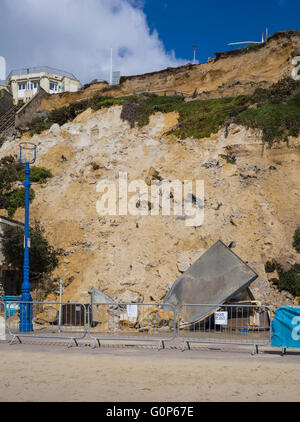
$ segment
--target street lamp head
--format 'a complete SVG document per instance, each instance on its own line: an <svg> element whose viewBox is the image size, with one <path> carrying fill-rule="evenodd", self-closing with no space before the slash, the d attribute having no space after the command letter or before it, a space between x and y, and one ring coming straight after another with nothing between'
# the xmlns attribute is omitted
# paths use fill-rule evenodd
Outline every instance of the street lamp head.
<svg viewBox="0 0 300 422"><path fill-rule="evenodd" d="M36 160L36 148L37 148L35 144L30 142L22 142L19 144L20 150L20 163L23 164L33 164Z"/></svg>

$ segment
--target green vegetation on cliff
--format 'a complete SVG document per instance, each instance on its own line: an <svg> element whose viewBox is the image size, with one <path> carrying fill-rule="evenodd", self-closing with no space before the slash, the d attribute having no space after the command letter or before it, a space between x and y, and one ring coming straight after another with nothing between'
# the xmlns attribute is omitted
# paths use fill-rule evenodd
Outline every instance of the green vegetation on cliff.
<svg viewBox="0 0 300 422"><path fill-rule="evenodd" d="M286 272L282 267L275 259L271 261L267 261L265 265L265 271L270 274L276 270L278 274L279 279L278 288L280 291L285 290L289 292L295 296L300 296L300 276L299 265L295 265ZM300 228L297 228L294 233L293 240L293 246L298 253L300 253Z"/></svg>
<svg viewBox="0 0 300 422"><path fill-rule="evenodd" d="M39 134L48 129L55 123L59 124L60 126L68 122L73 120L76 116L84 111L90 107L94 110L98 110L105 107L110 107L116 105L120 105L124 103L121 99L110 97L106 97L96 96L93 98L88 100L84 100L76 102L64 107L53 110L45 117L35 117L32 121L30 125L30 132L31 136L35 134Z"/></svg>
<svg viewBox="0 0 300 422"><path fill-rule="evenodd" d="M0 208L7 210L9 217L13 217L17 208L25 206L25 188L16 187L17 182L21 182L25 180L24 170L24 166L18 162L14 156L5 156L0 161ZM44 183L48 177L52 177L51 171L43 167L31 166L31 176L30 178L31 182L40 183ZM30 203L32 202L35 196L34 190L30 187L29 196Z"/></svg>
<svg viewBox="0 0 300 422"><path fill-rule="evenodd" d="M30 257L30 280L34 283L33 287L41 287L45 294L55 291L57 288L56 280L50 279L50 273L58 266L58 258L61 252L53 248L49 243L45 237L45 230L37 220L30 227L29 231L31 240ZM9 264L16 269L22 270L24 257L24 228L17 226L6 226L0 236L1 242L1 251L5 258L6 263Z"/></svg>
<svg viewBox="0 0 300 422"><path fill-rule="evenodd" d="M298 253L300 253L300 228L298 228L297 230L296 228L293 238L293 246Z"/></svg>
<svg viewBox="0 0 300 422"><path fill-rule="evenodd" d="M287 136L298 136L300 129L300 107L295 105L271 104L255 109L249 109L244 111L237 116L236 117L236 122L247 127L257 128L262 130L263 136L263 140L267 142L271 145L275 140L287 140Z"/></svg>
<svg viewBox="0 0 300 422"><path fill-rule="evenodd" d="M294 296L300 296L300 274L298 266L296 265L289 270L285 271L280 264L273 260L274 261L267 261L265 265L265 271L268 273L272 272L276 270L278 274L279 279L278 288L280 291L285 290L292 294Z"/></svg>
<svg viewBox="0 0 300 422"><path fill-rule="evenodd" d="M80 113L90 107L94 110L117 105L122 105L121 118L129 122L131 127L137 126L142 127L148 124L150 116L157 112L165 113L175 111L179 112L179 123L171 132L181 139L188 137L199 138L208 137L230 123L236 123L247 127L261 130L263 134L263 140L271 146L276 141L287 140L289 136L298 136L300 132L300 82L289 78L280 81L267 89L258 88L252 95L242 95L235 97L230 97L206 100L195 100L187 102L180 96L159 96L147 93L118 98L97 96L91 99L74 103L62 108L51 111L46 118L37 118L33 120L31 127L31 134L38 133L50 128L52 124L57 123L61 125L72 120Z"/></svg>
<svg viewBox="0 0 300 422"><path fill-rule="evenodd" d="M8 194L6 208L8 212L8 216L12 218L14 215L17 209L20 208L25 207L25 187L21 187L23 188L15 189ZM35 193L31 187L29 190L29 202L31 203L35 197Z"/></svg>

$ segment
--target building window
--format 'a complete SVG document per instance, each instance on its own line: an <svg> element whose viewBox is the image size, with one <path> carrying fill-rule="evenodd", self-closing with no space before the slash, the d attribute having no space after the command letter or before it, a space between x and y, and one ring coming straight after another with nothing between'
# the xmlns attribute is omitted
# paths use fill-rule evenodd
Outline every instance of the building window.
<svg viewBox="0 0 300 422"><path fill-rule="evenodd" d="M37 89L39 87L40 83L39 81L34 81L32 82L31 83L31 89Z"/></svg>
<svg viewBox="0 0 300 422"><path fill-rule="evenodd" d="M50 91L57 92L58 90L58 84L53 82L50 82Z"/></svg>
<svg viewBox="0 0 300 422"><path fill-rule="evenodd" d="M26 88L26 83L19 83L19 90L25 90Z"/></svg>

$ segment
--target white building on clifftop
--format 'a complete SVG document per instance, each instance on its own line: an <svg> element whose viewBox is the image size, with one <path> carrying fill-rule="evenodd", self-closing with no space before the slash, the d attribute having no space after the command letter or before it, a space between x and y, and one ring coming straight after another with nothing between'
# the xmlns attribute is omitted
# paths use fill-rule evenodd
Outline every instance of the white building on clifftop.
<svg viewBox="0 0 300 422"><path fill-rule="evenodd" d="M80 85L80 81L71 73L49 67L34 67L32 68L25 68L11 71L7 79L7 88L13 96L14 102L17 103L21 101L25 103L29 101L37 92L39 85L49 94L55 94L67 92L75 92L79 90Z"/></svg>

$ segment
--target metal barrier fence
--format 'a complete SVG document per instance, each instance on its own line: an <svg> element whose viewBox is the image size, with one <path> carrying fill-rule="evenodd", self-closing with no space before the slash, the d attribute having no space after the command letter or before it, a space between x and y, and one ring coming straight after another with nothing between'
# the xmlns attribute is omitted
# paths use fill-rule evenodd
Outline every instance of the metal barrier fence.
<svg viewBox="0 0 300 422"><path fill-rule="evenodd" d="M3 302L1 300L0 303L0 315L1 317L5 317L5 306Z"/></svg>
<svg viewBox="0 0 300 422"><path fill-rule="evenodd" d="M176 336L176 311L173 305L152 304L142 303L118 303L114 304L108 303L93 303L90 307L89 337L94 341L93 348L98 343L100 347L100 340L119 340L158 341L158 350L164 347L164 342L173 340Z"/></svg>
<svg viewBox="0 0 300 422"><path fill-rule="evenodd" d="M8 304L8 333L12 336L11 345L17 337L21 344L20 337L49 338L57 338L70 340L68 346L69 348L73 341L78 345L77 340L84 338L87 332L87 317L85 305L78 303L35 302L12 302ZM26 328L26 332L20 330L20 318L22 312L28 312L32 313L32 326ZM18 308L16 313L10 312L12 310Z"/></svg>
<svg viewBox="0 0 300 422"><path fill-rule="evenodd" d="M6 318L5 305L1 300L0 305L0 340L6 340Z"/></svg>
<svg viewBox="0 0 300 422"><path fill-rule="evenodd" d="M103 340L132 341L158 341L158 350L164 347L164 342L173 340L177 338L183 342L182 349L190 348L190 343L253 345L252 354L258 351L258 346L268 346L271 341L271 331L272 309L266 306L234 304L226 305L200 304L190 304L182 305L177 312L175 306L170 304L146 303L95 303L91 305L76 303L37 302L19 302L0 303L0 325L12 337L10 344L23 337L59 339L69 339L68 348L74 341L77 346L77 340L82 339L88 335L93 342L93 348ZM32 326L25 332L20 320L22 312L32 312Z"/></svg>
<svg viewBox="0 0 300 422"><path fill-rule="evenodd" d="M258 346L265 346L270 344L271 334L271 329L272 311L270 307L253 305L238 305L186 304L180 307L178 315L178 321L177 336L183 343L182 350L185 350L186 344L190 349L190 343L236 344L243 345L253 345L252 354L258 351Z"/></svg>

